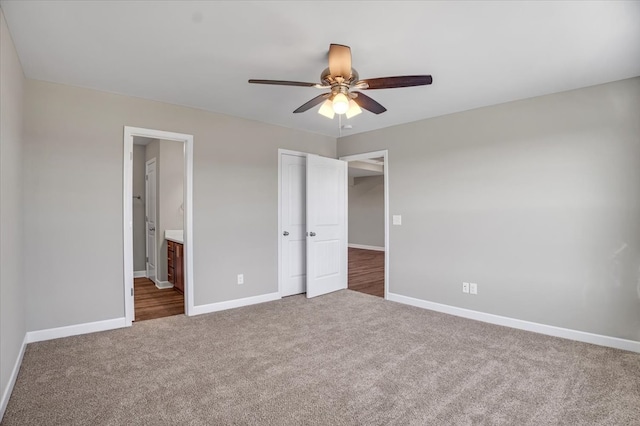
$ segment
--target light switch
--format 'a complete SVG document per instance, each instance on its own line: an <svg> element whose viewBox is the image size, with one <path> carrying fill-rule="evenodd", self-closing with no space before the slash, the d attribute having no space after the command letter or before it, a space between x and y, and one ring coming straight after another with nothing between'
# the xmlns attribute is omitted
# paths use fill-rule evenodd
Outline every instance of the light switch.
<svg viewBox="0 0 640 426"><path fill-rule="evenodd" d="M401 225L402 223L402 219L401 215L393 215L392 217L392 221L393 225Z"/></svg>

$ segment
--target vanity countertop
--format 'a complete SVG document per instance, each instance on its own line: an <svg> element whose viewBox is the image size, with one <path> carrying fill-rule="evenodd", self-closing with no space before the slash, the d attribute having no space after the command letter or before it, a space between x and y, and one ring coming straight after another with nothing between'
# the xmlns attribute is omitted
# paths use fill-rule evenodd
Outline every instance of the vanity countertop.
<svg viewBox="0 0 640 426"><path fill-rule="evenodd" d="M165 230L165 233L164 238L167 240L182 244L183 244L183 230Z"/></svg>

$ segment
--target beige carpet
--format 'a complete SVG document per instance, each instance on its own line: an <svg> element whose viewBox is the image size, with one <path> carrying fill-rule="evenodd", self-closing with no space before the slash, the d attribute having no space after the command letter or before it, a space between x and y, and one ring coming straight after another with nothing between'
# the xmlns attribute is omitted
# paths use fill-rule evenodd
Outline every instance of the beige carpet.
<svg viewBox="0 0 640 426"><path fill-rule="evenodd" d="M346 290L310 300L298 295L279 301L191 318L178 316L137 323L131 328L38 343L29 345L2 425L8 425L369 425L460 425L485 424L530 425L564 424L640 425L640 354L594 346L481 323L393 303L374 297Z"/></svg>

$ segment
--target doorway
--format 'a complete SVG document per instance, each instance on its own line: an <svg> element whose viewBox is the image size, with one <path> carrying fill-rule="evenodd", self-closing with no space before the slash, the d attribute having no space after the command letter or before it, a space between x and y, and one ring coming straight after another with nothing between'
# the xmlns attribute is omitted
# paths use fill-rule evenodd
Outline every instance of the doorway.
<svg viewBox="0 0 640 426"><path fill-rule="evenodd" d="M146 138L133 136L133 200L134 302L134 321L155 319L184 313L184 302L182 272L184 247L182 238L184 227L184 142Z"/></svg>
<svg viewBox="0 0 640 426"><path fill-rule="evenodd" d="M389 257L388 242L389 219L388 212L388 185L387 150L341 157L341 160L348 161L349 179L348 201L349 231L348 289L380 297L387 298L388 290L388 261Z"/></svg>
<svg viewBox="0 0 640 426"><path fill-rule="evenodd" d="M183 312L189 316L193 311L192 176L193 164L193 135L124 126L123 216L124 254L124 302L126 322L130 326L134 320L148 319ZM144 310L135 311L144 303L155 308L147 310L146 318L138 316ZM166 147L164 158L160 147ZM164 300L156 300L161 293ZM134 167L134 156L136 160L138 167ZM166 202L160 205L164 195ZM176 271L180 273L180 283ZM176 290L182 287L183 292Z"/></svg>

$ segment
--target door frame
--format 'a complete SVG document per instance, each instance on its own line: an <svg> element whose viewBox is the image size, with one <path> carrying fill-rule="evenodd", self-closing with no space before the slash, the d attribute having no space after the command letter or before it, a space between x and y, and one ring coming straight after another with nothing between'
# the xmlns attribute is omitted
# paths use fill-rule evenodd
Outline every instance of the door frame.
<svg viewBox="0 0 640 426"><path fill-rule="evenodd" d="M282 196L281 192L282 188L282 155L289 155L302 157L306 159L308 153L284 149L278 149L278 198L277 202L278 216L278 232L277 236L278 246L278 293L282 298L282 282L283 278L282 269L282 239L281 237L283 232L282 225L282 213L281 208ZM306 265L305 267L305 274L306 272Z"/></svg>
<svg viewBox="0 0 640 426"><path fill-rule="evenodd" d="M128 126L124 126L123 149L123 242L124 264L123 277L125 321L127 326L131 326L134 319L133 274L133 232L132 228L133 208L133 136L176 141L184 143L184 219L185 273L184 292L185 314L189 316L194 315L194 285L193 260L193 135L149 129Z"/></svg>
<svg viewBox="0 0 640 426"><path fill-rule="evenodd" d="M148 170L149 165L153 163L155 168L156 176L157 181L157 161L156 157L155 157L145 162L145 244L146 254L147 258L145 263L146 277L149 278L149 263L148 259L149 251L149 236L148 217L147 213L149 196L149 184L146 178ZM153 281L157 286L157 264L157 235L156 233L155 243L156 247L154 252L155 254L155 258L153 263L155 266L155 275ZM155 187L156 193L154 198L157 205L157 182ZM153 206L156 210L156 221L155 225L157 230L157 206Z"/></svg>
<svg viewBox="0 0 640 426"><path fill-rule="evenodd" d="M342 156L338 158L346 162L368 159L384 157L384 241L384 247L385 251L384 260L384 300L388 299L389 291L389 251L390 247L389 240L389 171L388 150L380 150L371 152ZM348 193L347 195L347 206L348 204ZM347 214L347 221L348 219L348 212Z"/></svg>

